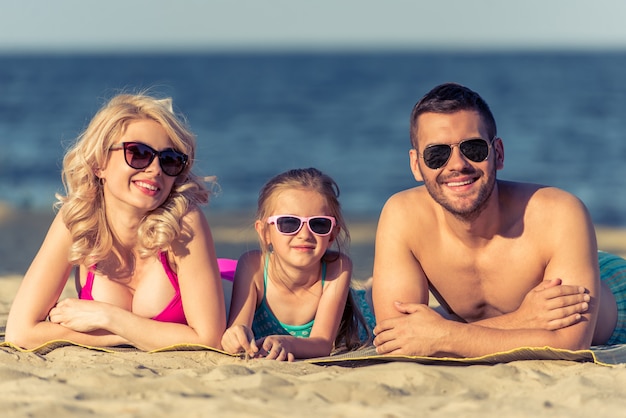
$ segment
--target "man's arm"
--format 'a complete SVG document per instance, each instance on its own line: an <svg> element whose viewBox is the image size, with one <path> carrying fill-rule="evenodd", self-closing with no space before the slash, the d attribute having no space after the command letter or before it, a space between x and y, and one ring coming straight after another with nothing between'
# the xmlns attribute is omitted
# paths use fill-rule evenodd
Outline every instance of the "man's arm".
<svg viewBox="0 0 626 418"><path fill-rule="evenodd" d="M377 322L383 321L390 318L401 316L393 303L397 301L427 304L429 296L427 279L419 263L412 252L407 237L408 224L415 215L408 213L406 192L402 192L391 197L385 205L380 215L375 242L375 255L373 272L372 295L374 309Z"/></svg>
<svg viewBox="0 0 626 418"><path fill-rule="evenodd" d="M473 324L492 328L507 329L537 329L554 330L570 326L578 322L583 318L581 314L588 310L590 298L585 287L572 285L563 285L561 279L545 280L527 293L521 304L515 311L501 315L473 322Z"/></svg>
<svg viewBox="0 0 626 418"><path fill-rule="evenodd" d="M427 300L426 279L412 253L407 254L406 242L401 231L406 231L399 224L405 214L398 212L391 200L383 211L377 236L374 276L374 302L378 324L374 331L376 335L374 342L379 353L407 354L412 355L473 357L524 346L548 346L567 349L582 349L590 347L598 311L599 277L595 236L587 210L578 199L562 191L546 188L539 191L529 204L527 226L535 231L537 244L546 258L545 279L560 278L565 285L583 286L589 294L589 309L581 315L580 321L570 326L556 330L534 329L497 329L474 324L464 324L446 320L424 305Z"/></svg>
<svg viewBox="0 0 626 418"><path fill-rule="evenodd" d="M530 200L525 211L525 224L537 249L545 257L546 265L542 282L527 294L517 310L508 314L475 322L474 325L511 330L518 329L540 329L552 331L538 341L553 347L572 349L588 348L592 340L599 309L598 305L600 288L596 241L594 228L587 210L583 203L573 195L555 188L546 187L538 189ZM529 339L528 346L533 340Z"/></svg>

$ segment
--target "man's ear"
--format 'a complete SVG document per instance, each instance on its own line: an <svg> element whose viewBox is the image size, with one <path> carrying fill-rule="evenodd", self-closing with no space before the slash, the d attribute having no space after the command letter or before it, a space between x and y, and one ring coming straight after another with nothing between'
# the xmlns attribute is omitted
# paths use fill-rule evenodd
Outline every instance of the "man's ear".
<svg viewBox="0 0 626 418"><path fill-rule="evenodd" d="M414 177L417 182L423 182L423 178L419 165L419 158L420 158L416 149L410 149L409 151L410 163L410 167Z"/></svg>
<svg viewBox="0 0 626 418"><path fill-rule="evenodd" d="M496 137L493 142L493 148L495 152L495 156L496 170L500 170L504 168L504 148L502 139L498 137Z"/></svg>

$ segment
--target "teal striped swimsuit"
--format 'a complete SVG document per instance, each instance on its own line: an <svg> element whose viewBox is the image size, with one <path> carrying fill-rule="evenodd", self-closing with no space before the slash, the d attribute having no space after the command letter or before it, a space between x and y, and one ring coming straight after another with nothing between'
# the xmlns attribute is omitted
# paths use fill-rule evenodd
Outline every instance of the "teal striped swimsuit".
<svg viewBox="0 0 626 418"><path fill-rule="evenodd" d="M599 261L600 277L603 282L608 285L615 298L617 305L617 313L618 313L616 326L613 333L605 345L626 344L626 260L612 254L601 251L598 251L598 257Z"/></svg>

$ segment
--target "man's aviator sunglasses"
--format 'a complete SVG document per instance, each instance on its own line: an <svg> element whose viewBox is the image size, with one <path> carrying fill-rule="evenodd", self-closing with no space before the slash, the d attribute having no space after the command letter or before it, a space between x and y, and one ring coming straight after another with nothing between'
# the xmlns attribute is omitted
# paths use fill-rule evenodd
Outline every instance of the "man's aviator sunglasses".
<svg viewBox="0 0 626 418"><path fill-rule="evenodd" d="M335 217L327 216L300 217L292 215L278 215L274 216L268 217L267 221L268 225L274 223L278 232L284 235L295 235L300 231L304 223L306 223L310 231L314 234L320 236L326 236L331 233L336 223Z"/></svg>
<svg viewBox="0 0 626 418"><path fill-rule="evenodd" d="M161 151L157 151L145 144L138 142L125 142L111 147L110 150L124 150L125 160L128 166L135 169L143 169L149 166L153 162L154 158L158 156L160 166L162 170L166 175L174 177L179 175L184 169L189 157L185 154L170 148Z"/></svg>
<svg viewBox="0 0 626 418"><path fill-rule="evenodd" d="M450 158L453 146L458 146L462 154L471 161L476 162L480 162L484 161L488 158L491 145L487 140L480 138L467 139L455 144L433 144L426 147L421 155L427 167L434 170L445 166Z"/></svg>

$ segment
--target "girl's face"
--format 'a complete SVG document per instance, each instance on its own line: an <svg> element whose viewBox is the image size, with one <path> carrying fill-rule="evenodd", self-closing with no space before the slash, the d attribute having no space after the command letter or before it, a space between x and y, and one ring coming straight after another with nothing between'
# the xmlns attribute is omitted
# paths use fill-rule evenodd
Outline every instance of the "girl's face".
<svg viewBox="0 0 626 418"><path fill-rule="evenodd" d="M274 253L284 261L295 266L304 267L318 263L329 247L336 234L336 227L329 235L323 236L312 233L305 223L295 235L284 235L278 231L275 224L266 225L267 219L256 222L257 231L267 244L272 244ZM282 191L273 199L274 207L271 216L282 215L292 215L301 217L324 216L332 216L324 196L315 191L303 189L291 189Z"/></svg>
<svg viewBox="0 0 626 418"><path fill-rule="evenodd" d="M115 150L110 151L110 156L106 167L98 170L98 177L102 180L104 189L104 196L107 208L129 207L144 213L156 209L166 200L170 193L176 178L165 174L160 165L158 156L155 156L150 165L143 169L135 169L129 166L125 159L125 152L121 147L122 142L137 142L145 144L158 151L174 147L166 132L160 124L150 119L139 119L129 123L124 132L114 145Z"/></svg>

